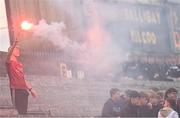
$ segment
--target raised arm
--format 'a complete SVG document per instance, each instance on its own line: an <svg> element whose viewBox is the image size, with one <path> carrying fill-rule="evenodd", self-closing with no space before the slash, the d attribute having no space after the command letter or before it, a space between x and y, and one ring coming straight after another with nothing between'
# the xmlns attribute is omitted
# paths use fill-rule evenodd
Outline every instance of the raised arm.
<svg viewBox="0 0 180 118"><path fill-rule="evenodd" d="M9 48L8 53L6 60L6 62L10 61L10 59L12 55L13 51L16 46L18 42L18 40L16 39L13 44L14 45L10 46L10 50Z"/></svg>

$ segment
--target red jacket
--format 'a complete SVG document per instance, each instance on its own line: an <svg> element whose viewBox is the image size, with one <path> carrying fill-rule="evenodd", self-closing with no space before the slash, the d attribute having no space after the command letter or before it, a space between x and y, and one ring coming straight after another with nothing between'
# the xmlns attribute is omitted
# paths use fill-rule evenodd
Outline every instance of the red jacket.
<svg viewBox="0 0 180 118"><path fill-rule="evenodd" d="M10 88L15 89L28 89L27 85L26 84L26 79L25 81L24 76L23 67L21 63L17 61L10 61L6 62L6 65L8 74L10 81Z"/></svg>

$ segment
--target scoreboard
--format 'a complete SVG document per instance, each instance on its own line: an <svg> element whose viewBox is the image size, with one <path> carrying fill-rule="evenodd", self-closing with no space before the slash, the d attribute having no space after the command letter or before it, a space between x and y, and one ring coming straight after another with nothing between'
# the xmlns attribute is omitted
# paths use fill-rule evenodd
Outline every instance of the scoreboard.
<svg viewBox="0 0 180 118"><path fill-rule="evenodd" d="M111 37L114 42L120 46L123 50L132 51L144 52L161 53L170 53L172 52L171 31L171 22L169 22L169 10L167 6L163 5L138 4L131 4L123 2L115 3L109 3L105 5L99 5L98 10L99 14L104 21L104 26L107 31L110 32Z"/></svg>

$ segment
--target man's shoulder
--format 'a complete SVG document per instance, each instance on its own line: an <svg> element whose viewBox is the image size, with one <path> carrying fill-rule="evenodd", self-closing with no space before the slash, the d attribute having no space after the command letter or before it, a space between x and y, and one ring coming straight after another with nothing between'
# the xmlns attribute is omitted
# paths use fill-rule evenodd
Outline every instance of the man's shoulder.
<svg viewBox="0 0 180 118"><path fill-rule="evenodd" d="M105 105L109 105L114 103L113 102L112 99L108 99L105 103Z"/></svg>

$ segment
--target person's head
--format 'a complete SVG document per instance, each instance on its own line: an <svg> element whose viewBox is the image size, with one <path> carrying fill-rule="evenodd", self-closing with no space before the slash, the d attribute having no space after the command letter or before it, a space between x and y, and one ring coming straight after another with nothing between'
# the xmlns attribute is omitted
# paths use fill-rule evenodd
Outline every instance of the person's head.
<svg viewBox="0 0 180 118"><path fill-rule="evenodd" d="M157 92L157 94L160 98L161 99L165 98L164 97L164 92L159 92L161 91Z"/></svg>
<svg viewBox="0 0 180 118"><path fill-rule="evenodd" d="M176 107L176 100L175 100L171 98L167 98L166 100L165 98L164 107L168 107L173 108L175 105Z"/></svg>
<svg viewBox="0 0 180 118"><path fill-rule="evenodd" d="M152 105L157 105L159 103L159 99L160 100L158 95L156 94L158 93L153 92L149 92L149 103L154 104Z"/></svg>
<svg viewBox="0 0 180 118"><path fill-rule="evenodd" d="M132 105L136 105L139 106L140 104L140 94L136 91L131 91L129 98L130 96L130 102Z"/></svg>
<svg viewBox="0 0 180 118"><path fill-rule="evenodd" d="M110 91L110 95L113 101L118 101L120 97L120 90L117 88L112 88Z"/></svg>
<svg viewBox="0 0 180 118"><path fill-rule="evenodd" d="M144 92L140 92L140 104L141 106L146 105L149 101L149 99L148 94L147 94Z"/></svg>
<svg viewBox="0 0 180 118"><path fill-rule="evenodd" d="M125 99L128 101L130 100L130 95L133 90L128 89L128 90L125 91L124 94Z"/></svg>
<svg viewBox="0 0 180 118"><path fill-rule="evenodd" d="M177 95L178 91L174 88L169 88L165 93L164 99L167 99L168 98L176 100L177 99Z"/></svg>
<svg viewBox="0 0 180 118"><path fill-rule="evenodd" d="M159 101L162 106L164 102L164 93L162 92L157 92L157 94L159 97Z"/></svg>

